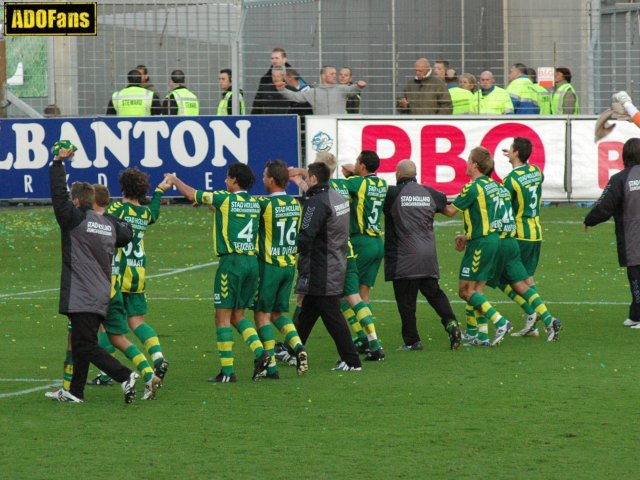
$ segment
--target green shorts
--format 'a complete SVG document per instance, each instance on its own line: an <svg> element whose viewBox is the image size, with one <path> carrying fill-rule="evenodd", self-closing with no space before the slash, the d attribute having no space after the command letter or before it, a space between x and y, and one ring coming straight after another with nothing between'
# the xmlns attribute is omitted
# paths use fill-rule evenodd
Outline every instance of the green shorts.
<svg viewBox="0 0 640 480"><path fill-rule="evenodd" d="M257 297L254 309L256 311L269 313L276 312L288 312L290 307L290 299L295 273L295 266L279 267L259 260L259 283Z"/></svg>
<svg viewBox="0 0 640 480"><path fill-rule="evenodd" d="M116 288L115 295L111 298L106 318L103 325L107 333L116 335L129 333L130 330L128 326L128 315L124 303L123 295L119 288ZM136 295L145 295L143 294L133 294ZM146 300L145 302L145 308L146 306Z"/></svg>
<svg viewBox="0 0 640 480"><path fill-rule="evenodd" d="M459 278L460 280L475 281L487 281L494 276L496 255L498 251L499 236L496 232L489 235L467 241L464 256L461 263Z"/></svg>
<svg viewBox="0 0 640 480"><path fill-rule="evenodd" d="M145 293L138 293L122 292L124 307L127 317L129 317L141 315L145 315L147 312L147 304L146 297Z"/></svg>
<svg viewBox="0 0 640 480"><path fill-rule="evenodd" d="M495 264L496 266L494 276L486 284L494 289L500 285L510 285L526 279L529 275L521 261L518 243L515 238L502 238L499 242L499 246Z"/></svg>
<svg viewBox="0 0 640 480"><path fill-rule="evenodd" d="M344 285L343 296L349 296L354 294L359 293L360 280L359 280L357 260L356 258L347 258L347 267L345 277Z"/></svg>
<svg viewBox="0 0 640 480"><path fill-rule="evenodd" d="M529 275L529 276L533 277L537 268L540 256L541 248L541 241L531 241L517 240L520 250L521 260Z"/></svg>
<svg viewBox="0 0 640 480"><path fill-rule="evenodd" d="M258 285L259 277L258 261L256 255L245 255L232 253L220 257L219 263L214 282L214 308L237 309L253 308L253 306Z"/></svg>
<svg viewBox="0 0 640 480"><path fill-rule="evenodd" d="M370 287L374 286L382 260L384 257L384 242L381 236L377 237L367 235L357 234L350 237L354 250L357 255L357 264L360 284L365 285Z"/></svg>

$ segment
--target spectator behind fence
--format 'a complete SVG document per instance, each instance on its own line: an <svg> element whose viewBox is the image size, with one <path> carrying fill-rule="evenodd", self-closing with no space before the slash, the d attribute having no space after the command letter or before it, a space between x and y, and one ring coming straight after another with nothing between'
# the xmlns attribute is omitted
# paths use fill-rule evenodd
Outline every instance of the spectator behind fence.
<svg viewBox="0 0 640 480"><path fill-rule="evenodd" d="M555 86L551 100L551 114L579 114L580 112L578 96L574 88L571 84L572 75L570 69L566 67L559 67L555 69Z"/></svg>
<svg viewBox="0 0 640 480"><path fill-rule="evenodd" d="M195 116L199 115L199 104L197 96L186 88L185 83L185 73L181 70L173 70L170 75L169 86L171 89L165 98L163 105L163 113L167 115Z"/></svg>
<svg viewBox="0 0 640 480"><path fill-rule="evenodd" d="M274 97L273 93L275 92L272 71L274 67L279 67L288 68L292 66L287 61L287 53L283 48L277 47L271 51L271 65L268 71L261 77L251 112L252 115L258 114L277 113L283 112L269 112L264 110L270 110L269 106L271 102L279 100ZM301 77L300 82L304 85L307 85Z"/></svg>
<svg viewBox="0 0 640 480"><path fill-rule="evenodd" d="M540 114L540 108L538 98L538 94L532 82L527 75L527 66L521 63L516 63L511 66L508 74L509 84L506 89L507 93L511 96L515 114Z"/></svg>
<svg viewBox="0 0 640 480"><path fill-rule="evenodd" d="M535 69L528 66L526 70L528 77L531 81L535 90L538 94L538 101L540 108L540 115L546 115L551 114L551 93L546 88L542 86L537 83L537 73Z"/></svg>
<svg viewBox="0 0 640 480"><path fill-rule="evenodd" d="M45 107L43 111L43 114L45 118L58 117L62 116L61 110L60 109L58 105L54 104L50 104Z"/></svg>
<svg viewBox="0 0 640 480"><path fill-rule="evenodd" d="M361 92L347 96L346 107L346 112L350 114L359 114L360 112ZM349 67L341 67L339 74L339 83L343 85L352 85L352 69Z"/></svg>
<svg viewBox="0 0 640 480"><path fill-rule="evenodd" d="M216 115L232 115L232 98L233 94L232 89L232 69L223 69L219 71L218 82L222 95L218 105ZM246 112L243 91L239 89L239 115L245 115Z"/></svg>
<svg viewBox="0 0 640 480"><path fill-rule="evenodd" d="M477 84L476 77L469 73L464 73L458 76L458 82L460 87L473 93L477 90Z"/></svg>
<svg viewBox="0 0 640 480"><path fill-rule="evenodd" d="M124 89L114 92L108 105L106 115L131 116L161 115L162 107L158 95L154 92L141 86L142 78L139 70L135 69L128 72L128 85Z"/></svg>
<svg viewBox="0 0 640 480"><path fill-rule="evenodd" d="M302 83L297 70L291 67L286 69L285 78L286 88L294 92L301 92L312 89L309 85ZM312 105L305 101L304 103L295 103L291 104L291 113L295 113L301 117L301 121L304 122L304 116L313 114Z"/></svg>
<svg viewBox="0 0 640 480"><path fill-rule="evenodd" d="M337 73L336 68L330 65L324 65L320 72L321 84L309 90L298 92L293 92L285 88L284 82L278 83L274 82L278 90L282 95L286 99L293 102L307 102L312 106L314 114L319 115L343 114L345 111L346 101L348 96L357 92L366 87L367 83L361 80L352 85L337 85Z"/></svg>
<svg viewBox="0 0 640 480"><path fill-rule="evenodd" d="M148 74L148 69L145 65L141 64L136 67L136 70L140 71L141 77L141 84L140 84L142 87L155 92L155 86L151 83L150 78Z"/></svg>
<svg viewBox="0 0 640 480"><path fill-rule="evenodd" d="M450 62L446 60L438 59L434 62L434 70L435 76L442 80L444 82L446 82L445 77L446 79L446 73L450 68Z"/></svg>
<svg viewBox="0 0 640 480"><path fill-rule="evenodd" d="M448 69L445 79L452 103L453 108L452 113L455 114L470 114L472 111L472 105L475 98L473 94L469 91L461 88L458 83L458 78L454 69Z"/></svg>
<svg viewBox="0 0 640 480"><path fill-rule="evenodd" d="M281 95L277 86L281 84L284 89L286 74L286 70L284 66L276 66L271 68L272 76L272 84L266 85L261 93L260 98L256 97L251 114L290 114L292 109L291 101Z"/></svg>
<svg viewBox="0 0 640 480"><path fill-rule="evenodd" d="M480 89L475 92L475 100L473 103L473 113L494 115L499 114L512 114L514 110L510 95L503 89L495 85L495 80L491 71L483 71L480 76Z"/></svg>
<svg viewBox="0 0 640 480"><path fill-rule="evenodd" d="M405 87L402 96L397 99L397 108L399 113L417 115L452 114L452 105L450 96L445 83L434 75L429 62L426 58L420 58L415 63L415 70L416 74L413 80L410 80Z"/></svg>

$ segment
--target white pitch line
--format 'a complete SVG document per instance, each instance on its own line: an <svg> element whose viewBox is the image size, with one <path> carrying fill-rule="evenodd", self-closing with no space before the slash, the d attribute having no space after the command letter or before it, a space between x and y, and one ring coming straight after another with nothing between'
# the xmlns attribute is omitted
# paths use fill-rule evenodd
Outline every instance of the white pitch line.
<svg viewBox="0 0 640 480"><path fill-rule="evenodd" d="M5 398L28 394L38 391L60 386L62 382L58 382L49 384L42 386L36 387L29 389L19 391L0 394L0 399Z"/></svg>
<svg viewBox="0 0 640 480"><path fill-rule="evenodd" d="M155 278L177 274L219 264L218 260L213 262L209 262L204 264L200 264L188 267L180 268L171 270L166 272L149 275L145 278ZM21 296L59 291L59 288L53 288L49 289L45 289L27 292L19 292L7 294L0 294L0 298L12 298L17 296Z"/></svg>
<svg viewBox="0 0 640 480"><path fill-rule="evenodd" d="M58 380L52 379L48 379L26 378L0 378L0 382L54 382Z"/></svg>

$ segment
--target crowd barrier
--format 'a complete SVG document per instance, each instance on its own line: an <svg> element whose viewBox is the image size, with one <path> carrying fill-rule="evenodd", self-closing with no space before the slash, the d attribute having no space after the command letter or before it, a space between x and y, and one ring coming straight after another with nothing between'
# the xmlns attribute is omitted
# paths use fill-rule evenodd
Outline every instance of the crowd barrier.
<svg viewBox="0 0 640 480"><path fill-rule="evenodd" d="M468 181L466 174L466 160L471 149L480 145L486 147L495 158L495 179L502 179L512 168L501 150L509 148L514 136L528 137L534 146L530 162L542 168L545 176L543 195L545 201L561 202L574 201L592 201L599 197L610 176L623 168L621 154L623 144L629 137L640 136L640 129L628 122L619 122L611 134L598 142L594 141L595 116L567 116L542 118L538 116L505 116L490 118L459 116L390 117L345 115L336 117L313 116L306 119L306 163L313 162L316 152L323 151L335 154L339 164L354 163L360 150L375 150L382 160L378 174L395 184L394 169L400 160L411 159L417 164L418 180L454 197Z"/></svg>
<svg viewBox="0 0 640 480"><path fill-rule="evenodd" d="M160 183L164 172L173 172L195 187L210 190L224 189L226 167L230 162L239 161L251 165L259 178L252 192L265 193L260 177L266 161L279 158L291 166L300 164L299 121L295 115L272 116L210 117L155 117L133 118L113 117L0 120L0 200L49 198L48 167L51 157L49 149L60 138L69 139L80 148L67 168L69 180L107 184L113 196L120 196L117 176L124 168L136 166L150 173L152 183ZM359 152L365 149L377 151L381 158L380 175L395 184L394 168L401 159L412 159L417 164L419 181L442 191L450 197L455 196L466 182L466 160L471 149L479 145L486 147L496 159L495 178L500 179L512 169L501 150L507 149L515 135L530 138L534 146L530 162L541 167L545 175L544 201L593 201L598 198L611 175L622 169L621 149L627 139L640 133L630 122L618 122L612 134L599 141L594 141L595 116L568 116L545 118L530 116L508 116L489 118L461 116L389 117L345 115L345 116L307 116L305 139L305 163L313 162L318 151L336 154L339 164L354 163ZM296 193L296 189L290 185L289 192Z"/></svg>
<svg viewBox="0 0 640 480"><path fill-rule="evenodd" d="M228 163L237 161L251 165L257 177L252 193L265 193L261 179L266 161L279 158L294 167L299 164L299 121L296 115L283 116L209 117L113 117L0 120L0 200L23 199L33 200L50 198L48 167L52 158L50 148L58 139L68 139L79 148L73 159L67 166L68 185L77 180L103 184L109 187L112 197L121 196L118 181L119 172L128 167L137 167L150 174L152 185L160 183L164 173L171 172L196 188L211 190L225 189L226 168ZM177 191L169 190L166 196L179 196ZM290 186L289 193L298 193L297 187Z"/></svg>

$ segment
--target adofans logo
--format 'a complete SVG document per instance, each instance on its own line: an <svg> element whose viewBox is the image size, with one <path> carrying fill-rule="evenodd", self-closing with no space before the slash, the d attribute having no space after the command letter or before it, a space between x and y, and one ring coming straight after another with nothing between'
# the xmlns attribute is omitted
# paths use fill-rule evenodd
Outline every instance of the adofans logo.
<svg viewBox="0 0 640 480"><path fill-rule="evenodd" d="M97 2L87 3L69 3L57 2L35 3L24 3L8 2L4 4L5 35L10 36L43 35L49 36L60 35L97 35Z"/></svg>

